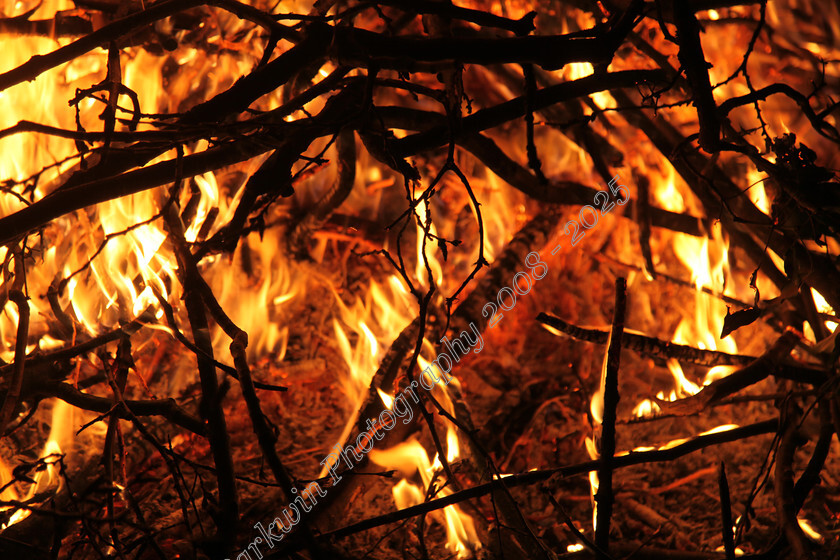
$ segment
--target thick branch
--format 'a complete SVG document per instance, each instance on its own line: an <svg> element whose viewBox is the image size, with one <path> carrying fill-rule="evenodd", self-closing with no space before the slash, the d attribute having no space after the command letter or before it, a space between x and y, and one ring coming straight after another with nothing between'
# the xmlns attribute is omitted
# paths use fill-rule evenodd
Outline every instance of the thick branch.
<svg viewBox="0 0 840 560"><path fill-rule="evenodd" d="M21 236L38 229L52 220L81 208L143 191L169 183L175 175L178 164L174 159L119 175L105 178L82 184L72 188L62 188L13 214L0 219L0 245L4 245ZM183 176L189 177L249 159L271 149L270 146L247 139L233 142L182 158Z"/></svg>
<svg viewBox="0 0 840 560"><path fill-rule="evenodd" d="M759 357L744 355L734 355L718 351L704 350L634 333L625 333L623 347L661 359L673 358L709 367L720 365L749 365L755 362ZM578 340L599 344L606 344L609 332L603 330L582 328L568 323L557 317L546 313L539 313L537 320ZM784 360L775 364L773 372L768 372L765 376L773 373L779 377L816 386L820 386L828 378L824 371L799 365L794 362L786 363Z"/></svg>
<svg viewBox="0 0 840 560"><path fill-rule="evenodd" d="M540 110L544 107L602 91L635 86L640 83L658 83L666 80L666 72L659 70L629 70L589 76L568 82L564 82L540 89L533 94L533 110ZM489 108L480 110L462 120L462 128L454 138L457 142L463 135L473 134L522 117L527 113L528 104L525 96L521 96ZM417 133L391 143L390 152L397 157L406 157L447 144L452 137L452 133L445 124L423 132Z"/></svg>
<svg viewBox="0 0 840 560"><path fill-rule="evenodd" d="M205 424L199 419L183 410L173 399L156 399L154 400L128 400L124 401L132 413L138 416L160 416L185 429L202 436L206 436ZM45 396L58 398L78 408L102 414L112 412L124 419L130 419L124 413L122 408L114 406L113 400L84 393L67 383L58 382L39 385L37 388L39 393Z"/></svg>
<svg viewBox="0 0 840 560"><path fill-rule="evenodd" d="M779 365L788 355L798 340L798 336L793 332L789 330L779 338L765 354L745 367L723 378L717 380L706 386L697 394L672 402L658 401L663 412L678 415L689 415L697 412L729 395L759 382L775 372Z"/></svg>
<svg viewBox="0 0 840 560"><path fill-rule="evenodd" d="M626 279L619 277L615 283L615 306L611 331L604 365L605 369L603 388L603 415L600 452L601 465L598 471L599 485L595 498L597 504L595 544L602 553L598 553L602 560L607 560L610 556L602 552L609 552L609 535L614 498L612 488L613 463L616 445L616 432L615 428L617 408L620 397L618 389L618 378L626 301Z"/></svg>
<svg viewBox="0 0 840 560"><path fill-rule="evenodd" d="M673 3L674 20L677 27L679 47L678 58L692 88L694 96L694 103L697 109L700 131L700 145L708 152L717 152L720 139L720 122L713 94L708 71L709 65L705 59L700 39L700 27L691 7L687 2L678 1Z"/></svg>
<svg viewBox="0 0 840 560"><path fill-rule="evenodd" d="M774 487L775 507L778 518L779 529L783 532L797 560L804 560L812 557L808 551L807 540L796 518L796 509L794 495L793 462L796 449L802 441L802 437L797 428L800 417L794 410L795 406L792 401L787 401L782 413L783 419L783 430L776 457L776 466L774 474Z"/></svg>
<svg viewBox="0 0 840 560"><path fill-rule="evenodd" d="M471 22L481 26L503 29L513 32L517 35L526 35L535 29L534 21L537 12L530 12L518 20L514 20L484 11L466 8L449 3L424 0L380 0L378 4L397 7L407 11L425 14L434 14L439 16Z"/></svg>
<svg viewBox="0 0 840 560"><path fill-rule="evenodd" d="M232 550L235 540L239 511L230 441L221 401L222 395L219 389L213 357L213 351L206 314L201 295L196 286L200 280L184 238L183 227L174 206L170 206L165 217L167 229L173 241L178 265L178 275L184 291L183 299L189 320L195 345L202 350L202 354L196 356L202 393L199 409L202 419L206 422L208 439L216 468L220 510L216 518L219 540L225 551Z"/></svg>
<svg viewBox="0 0 840 560"><path fill-rule="evenodd" d="M597 190L572 181L553 181L547 185L542 183L524 167L510 158L492 139L480 134L475 134L458 138L458 144L476 157L498 176L512 186L535 200L549 203L582 205L591 204ZM712 224L707 220L654 207L648 207L651 225L700 237L704 237ZM631 199L624 210L632 214L638 203L636 200Z"/></svg>

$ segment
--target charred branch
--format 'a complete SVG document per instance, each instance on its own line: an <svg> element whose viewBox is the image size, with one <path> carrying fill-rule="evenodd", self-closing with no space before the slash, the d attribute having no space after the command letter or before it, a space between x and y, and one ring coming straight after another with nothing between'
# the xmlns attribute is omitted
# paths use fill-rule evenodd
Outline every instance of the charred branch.
<svg viewBox="0 0 840 560"><path fill-rule="evenodd" d="M629 70L582 78L569 82L565 82L542 88L534 93L531 107L536 111L548 106L602 91L633 87L641 83L657 84L665 81L667 76L662 70ZM528 109L528 101L524 95L489 108L483 109L463 119L460 134L453 137L456 142L463 136L478 133L516 119L524 117ZM398 156L405 157L445 145L449 141L450 135L448 128L441 126L392 142L391 152Z"/></svg>
<svg viewBox="0 0 840 560"><path fill-rule="evenodd" d="M601 466L598 470L599 484L595 499L597 506L595 543L601 551L609 553L609 537L614 499L612 479L612 473L616 443L616 425L617 408L620 397L618 386L618 377L624 327L626 300L626 280L620 276L615 283L615 305L611 330L605 359L603 389L603 417L600 442L600 454ZM603 560L607 559L608 555L601 554Z"/></svg>
<svg viewBox="0 0 840 560"><path fill-rule="evenodd" d="M728 364L741 365L749 364L757 358L750 356L739 356L717 351L702 350L632 333L624 333L623 338L623 347L652 356L666 358L674 358L695 363L699 365L712 366ZM598 344L607 344L609 337L609 331L582 328L568 323L557 317L544 313L539 313L537 320L576 339Z"/></svg>
<svg viewBox="0 0 840 560"><path fill-rule="evenodd" d="M597 190L571 181L553 181L548 185L543 184L523 166L514 161L490 138L480 134L459 138L458 144L471 153L503 180L535 200L548 203L575 205L583 205L591 202ZM700 237L705 236L708 222L689 215L672 212L655 207L650 207L651 225ZM631 199L626 206L629 212L633 212L639 203Z"/></svg>
<svg viewBox="0 0 840 560"><path fill-rule="evenodd" d="M730 494L728 481L726 475L725 465L722 461L719 466L718 481L720 499L721 517L721 528L723 544L727 560L735 560L735 548L733 532L733 526Z"/></svg>
<svg viewBox="0 0 840 560"><path fill-rule="evenodd" d="M239 512L233 462L224 413L221 404L221 395L212 358L213 352L205 309L199 287L202 280L184 239L183 226L173 207L170 207L168 213L165 217L168 231L173 240L179 267L179 276L184 289L184 300L190 322L194 343L201 350L203 355L196 355L202 390L202 397L199 407L200 415L207 428L207 433L215 464L219 491L219 510L215 516L219 545L223 546L222 553L234 547Z"/></svg>
<svg viewBox="0 0 840 560"><path fill-rule="evenodd" d="M124 401L131 412L138 416L160 416L185 429L198 435L206 435L206 429L202 420L188 413L178 406L173 399L155 399L151 400L128 400ZM127 420L129 418L122 413L120 408L115 408L113 403L110 399L84 393L67 383L53 383L42 386L36 386L36 390L46 397L56 397L81 409L102 414L114 413Z"/></svg>
<svg viewBox="0 0 840 560"><path fill-rule="evenodd" d="M697 394L672 402L659 401L664 412L682 415L695 413L709 405L744 388L759 382L775 372L780 364L790 352L798 340L798 335L789 331L780 337L764 355L754 360L747 366L723 378L717 380L706 386Z"/></svg>
<svg viewBox="0 0 840 560"><path fill-rule="evenodd" d="M710 367L720 365L737 365L750 366L762 357L728 354L723 352L699 349L633 333L624 333L624 347L653 357L672 358ZM786 363L782 354L775 355L771 362L773 369L760 374L757 370L753 370L761 379L771 374L794 381L806 383L817 387L823 384L827 377L826 372L794 363ZM598 344L607 344L609 332L595 329L586 329L568 323L550 314L540 313L537 320L576 339ZM789 333L778 340L785 340L785 346L795 343L797 336ZM760 381L745 379L737 384L745 384L736 390Z"/></svg>
<svg viewBox="0 0 840 560"><path fill-rule="evenodd" d="M673 7L674 21L677 28L677 39L679 46L678 56L682 69L686 74L694 94L694 103L697 109L700 131L700 147L711 153L717 151L720 138L720 123L708 72L708 63L705 58L700 41L700 27L690 5L684 2L674 2Z"/></svg>
<svg viewBox="0 0 840 560"><path fill-rule="evenodd" d="M792 465L795 452L802 439L797 427L799 416L794 410L796 405L792 401L788 401L782 412L782 432L776 459L776 466L774 476L775 505L780 528L787 540L795 557L799 560L804 560L811 557L806 538L796 519L796 511L794 493L793 469Z"/></svg>

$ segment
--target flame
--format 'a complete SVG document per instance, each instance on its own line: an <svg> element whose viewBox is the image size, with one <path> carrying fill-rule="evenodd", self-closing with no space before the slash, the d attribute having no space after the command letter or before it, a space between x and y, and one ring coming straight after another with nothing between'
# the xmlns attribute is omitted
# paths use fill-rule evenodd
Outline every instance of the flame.
<svg viewBox="0 0 840 560"><path fill-rule="evenodd" d="M394 487L392 492L393 494L395 503L399 509L404 509L423 502L424 500L424 494L419 486L410 483L405 479L401 479Z"/></svg>
<svg viewBox="0 0 840 560"><path fill-rule="evenodd" d="M823 297L821 293L811 287L811 291L817 310L821 313L834 314L833 308L828 304L827 300Z"/></svg>
<svg viewBox="0 0 840 560"><path fill-rule="evenodd" d="M529 217L520 195L506 187L503 181L493 174L489 174L485 177L487 196L480 200L485 232L484 241L484 257L491 262L499 255L506 245L512 233L522 225ZM477 245L468 262L474 263L478 256ZM471 214L475 219L475 209L471 207Z"/></svg>
<svg viewBox="0 0 840 560"><path fill-rule="evenodd" d="M691 440L691 438L679 438L668 441L658 447L652 446L640 446L633 449L634 452L639 452L657 450L667 450L687 442ZM724 424L698 434L698 436L708 435L728 431L740 427L736 424ZM624 456L628 452L623 452L619 454Z"/></svg>
<svg viewBox="0 0 840 560"><path fill-rule="evenodd" d="M757 208L765 214L769 216L771 212L770 200L768 196L763 182L766 178L766 174L760 172L755 168L748 170L747 179L750 185L747 193L750 199Z"/></svg>
<svg viewBox="0 0 840 560"><path fill-rule="evenodd" d="M588 475L590 486L590 499L592 506L592 522L593 530L596 529L597 511L597 503L595 499L599 486L599 477L596 470L591 470ZM594 440L587 436L584 441L587 452L592 460L596 460L600 458L600 454Z"/></svg>
<svg viewBox="0 0 840 560"><path fill-rule="evenodd" d="M693 345L703 349L718 350L737 354L737 346L731 336L721 340L718 336L722 329L726 310L725 304L713 296L703 293L701 288L709 288L718 293L722 293L728 274L728 243L722 239L720 226L716 225L712 230L712 239L704 238L699 239L683 234L676 234L674 246L676 255L691 272L691 277L697 289L695 293L695 304L696 308L693 323L684 319L678 327L674 337L674 342Z"/></svg>
<svg viewBox="0 0 840 560"><path fill-rule="evenodd" d="M822 294L812 287L811 291L814 302L818 312L836 317L835 311L833 309L822 295ZM834 321L825 320L824 324L829 333L833 333L839 324ZM806 322L806 326L811 327Z"/></svg>
<svg viewBox="0 0 840 560"><path fill-rule="evenodd" d="M652 415L661 410L659 406L654 402L648 399L644 399L640 401L632 411L632 414L637 417L644 417Z"/></svg>
<svg viewBox="0 0 840 560"><path fill-rule="evenodd" d="M665 165L665 176L659 187L652 192L658 205L665 209L673 212L682 213L686 210L685 200L676 186L676 172L671 165Z"/></svg>
<svg viewBox="0 0 840 560"><path fill-rule="evenodd" d="M415 439L384 450L373 449L369 453L371 460L384 468L399 470L406 478L393 487L393 494L395 502L400 509L423 503L426 494L435 477L441 474L442 469L438 456L431 463L424 447ZM439 510L431 512L433 518L445 526L447 534L447 548L459 558L470 557L478 547L478 539L472 518L455 505L444 507L442 516ZM451 428L447 435L448 461L457 458L457 437L454 441L455 445L453 452L453 442L454 432ZM436 497L441 498L453 493L447 487L436 492ZM406 480L418 472L422 482L422 486Z"/></svg>
<svg viewBox="0 0 840 560"><path fill-rule="evenodd" d="M151 308L156 319L164 318L158 295L176 304L181 296L175 273L177 264L166 244L167 234L157 216L166 200L166 189L156 189L109 201L58 219L43 229L45 251L36 253L37 265L27 270L27 285L32 293L30 333L42 349L68 344L46 335L51 327L44 318L54 316L43 294L55 279L69 279L58 297L59 307L72 318L78 331L92 336L132 319ZM300 286L290 280L291 270L279 265L279 234L269 230L261 243L249 238L254 265L262 271L260 282L242 283L241 267L226 266L225 258L209 257L202 264L203 272L223 307L231 313L233 321L250 333L249 354L285 346L285 329L278 328L277 308L300 293ZM106 53L101 48L0 93L0 128L7 128L24 119L71 130L76 128L74 109L65 102L74 97L76 88L86 88L105 79ZM36 200L43 198L58 184L58 178L79 167L74 141L47 135L26 134L0 138L0 175L18 182L40 172L31 196ZM164 87L162 67L167 57L152 56L141 49L127 48L121 51L122 83L137 92L144 112L182 112L181 101L194 97L195 79L174 79ZM195 186L194 193L187 187L178 202L183 211L193 195L197 203L185 229L190 243L217 230L207 220L214 215L231 217L239 195L230 200L220 194L216 174L207 173L184 182ZM212 55L185 47L176 53L182 63L217 67L202 86L204 95L210 98L251 67L247 60L226 54ZM49 52L72 41L68 38L51 39L32 36L5 42L0 64L0 73L20 65L33 56ZM72 408L60 401L54 403L52 428L41 456L46 457L71 449ZM16 309L7 304L0 315L0 358L11 361L18 317ZM88 98L79 104L79 120L88 131L102 130L102 104ZM53 464L36 476L28 497L55 491L62 483ZM59 10L73 9L71 2L47 1L40 3L36 18L53 19ZM18 197L0 193L0 215L10 215L25 206ZM0 481L9 482L9 468L0 461ZM0 498L18 498L14 487L8 487ZM207 149L209 143L201 140L191 147L194 152ZM19 12L23 6L6 4L4 13ZM267 96L268 102L278 104L280 92ZM29 515L20 510L9 522L15 522ZM174 151L160 156L156 161L174 158ZM183 75L195 77L189 65ZM239 251L232 264L242 264ZM156 329L170 332L165 326L155 325ZM216 331L216 343L225 343ZM151 128L141 123L139 130ZM101 245L101 252L90 261Z"/></svg>
<svg viewBox="0 0 840 560"><path fill-rule="evenodd" d="M590 412L594 420L599 424L601 424L603 420L604 398L603 386L601 386L597 392L593 396L590 405Z"/></svg>
<svg viewBox="0 0 840 560"><path fill-rule="evenodd" d="M815 541L820 542L822 541L822 535L813 528L810 524L808 520L802 517L797 517L798 524L804 533L810 538Z"/></svg>
<svg viewBox="0 0 840 560"><path fill-rule="evenodd" d="M102 80L104 73L101 54L81 56L72 63L45 72L35 80L21 83L0 93L0 130L10 127L23 119L63 128L75 129L73 109L65 102L74 96L75 87ZM32 197L37 200L44 197L57 177L72 167L72 162L52 165L70 156L75 150L74 141L46 135L15 135L0 139L0 174L5 179L23 181L45 168L38 178L37 185L31 181ZM50 433L39 456L46 467L34 474L34 481L24 493L19 492L18 485L10 485L0 492L0 500L21 500L39 504L54 495L64 485L56 463L63 451L72 447L73 408L60 401L52 402L52 417ZM37 256L40 265L27 272L27 286L48 287L54 278L69 271L68 266L78 264L73 258L80 248L66 245L60 248L47 242L48 248ZM53 40L45 37L27 36L5 41L0 63L0 72L5 72L20 65L35 55L44 54L70 42L66 39ZM96 333L99 306L91 304L83 294L90 290L74 279L68 288L77 294L72 310L84 328ZM0 358L8 362L13 359L18 313L13 306L7 304L0 315ZM49 330L43 318L52 315L45 298L33 297L28 301L31 316L30 333L44 334ZM0 197L0 215L10 215L26 206L18 197L3 193ZM70 4L45 1L40 5L37 17L52 17L59 8L70 9ZM102 110L90 102L80 105L80 118L85 122ZM0 485L4 486L12 481L12 469L0 459ZM0 526L1 530L28 517L29 511L21 509L15 512L6 523ZM57 346L55 338L41 337L38 344L41 349ZM100 278L97 270L94 275L93 291L98 291ZM52 226L45 229L45 236L52 236L60 227ZM111 292L105 302L113 305L115 292ZM0 252L0 258L5 259L8 250L4 247ZM12 6L7 4L3 11L10 14ZM0 277L0 290L8 288ZM65 296L61 301L66 309L69 303ZM13 11L20 11L23 5L16 5ZM46 401L40 406L49 407L51 401ZM36 347L30 344L27 353ZM0 507L5 512L11 508Z"/></svg>
<svg viewBox="0 0 840 560"><path fill-rule="evenodd" d="M459 441L456 432L452 426L449 426L447 430L447 461L451 463L460 457Z"/></svg>
<svg viewBox="0 0 840 560"><path fill-rule="evenodd" d="M348 375L339 375L337 380L346 396L351 413L336 444L342 445L355 429L358 411L381 359L380 344L391 344L394 332L402 331L410 323L414 301L397 276L393 275L381 285L372 280L364 300L358 297L350 304L345 304L339 294L333 290L339 317L333 319L333 329L340 352L347 366ZM394 398L379 390L379 395L386 407L391 409ZM325 476L331 464L323 465L320 476Z"/></svg>
<svg viewBox="0 0 840 560"><path fill-rule="evenodd" d="M416 302L396 275L392 275L382 284L371 281L365 299L357 298L349 305L344 302L338 293L334 291L335 299L339 317L332 320L334 330L341 354L348 367L349 376L340 380L347 397L357 406L364 397L381 359L380 346L391 344L394 334L403 330L411 320ZM351 342L351 335L355 342Z"/></svg>
<svg viewBox="0 0 840 560"><path fill-rule="evenodd" d="M738 370L738 366L723 365L725 366L714 366L708 371L704 379L703 384L705 386L710 384L713 382L723 378Z"/></svg>
<svg viewBox="0 0 840 560"><path fill-rule="evenodd" d="M699 392L700 387L686 378L682 369L679 363L676 359L671 358L667 362L667 366L673 377L675 382L675 390L670 400L677 400L673 397L682 398L693 395Z"/></svg>
<svg viewBox="0 0 840 560"><path fill-rule="evenodd" d="M588 62L574 62L565 65L558 73L565 79L571 81L586 77L594 74L594 68L592 64ZM614 108L616 104L613 98L606 92L597 92L589 95L600 109L605 109L609 107ZM580 29L590 28L594 26L596 22L593 16L583 11L579 11L576 15L576 22ZM569 33L569 26L564 19L561 24L561 29L562 33ZM592 112L587 110L587 114Z"/></svg>
<svg viewBox="0 0 840 560"><path fill-rule="evenodd" d="M11 485L0 495L2 499L16 499L28 503L40 503L58 493L64 486L64 481L60 474L58 463L63 454L62 449L69 449L74 439L73 423L74 411L72 406L60 400L55 400L53 405L51 429L40 458L47 468L35 471L34 482L25 496L20 497ZM9 519L7 523L0 525L0 531L29 517L31 512L25 509L18 509ZM0 459L0 481L4 485L8 484L12 479L11 473L7 466ZM10 507L0 507L0 511L11 509Z"/></svg>
<svg viewBox="0 0 840 560"><path fill-rule="evenodd" d="M740 426L736 424L725 424L706 431L698 434L700 436L709 435L723 432L738 428Z"/></svg>
<svg viewBox="0 0 840 560"><path fill-rule="evenodd" d="M81 268L106 238L110 241L85 271L71 277L58 301L87 334L97 334L152 308L157 319L163 319L157 296L176 303L181 297L175 273L177 265L166 245L167 235L159 220L153 220L166 199L160 189L111 201L57 222L44 233L50 239L63 239L62 230L77 228L85 232L77 244L51 245L30 277L32 286L47 286L56 277L68 278ZM232 256L210 256L201 262L202 272L222 305L236 324L250 333L249 358L275 351L283 361L289 334L284 315L289 304L306 294L310 280L332 286L335 279L317 276L307 265L293 263L277 248L283 246L282 232L274 228L244 238ZM354 299L334 291L337 312L331 323L336 342L348 374L339 376L350 411L358 410L388 345L416 314L416 302L395 274L382 281L372 280L363 294ZM72 111L52 112L78 88L103 80L106 68L101 50L43 74L37 79L0 92L0 126L7 127L24 118L64 128L75 128ZM181 112L180 102L195 96L196 81L182 78L165 87L158 78L166 57L154 57L138 49L123 53L123 82L138 93L146 111ZM183 209L192 195L198 203L184 229L190 243L219 230L211 218L222 224L230 218L243 191L212 172L195 177L179 202ZM75 152L72 140L28 135L0 140L2 176L21 179ZM493 193L481 202L485 227L485 258L492 260L527 213L523 204L491 174L474 188ZM371 450L378 463L401 463L406 477L419 473L423 485L403 479L393 487L394 500L400 509L421 502L441 466L439 456L430 461L421 444L408 442L389 450ZM727 245L717 229L710 241L678 236L678 255L690 270L698 288L706 286L722 291L726 277ZM724 313L719 302L698 292L694 320L679 324L673 340L735 353L733 339L716 340ZM172 58L185 69L215 67L201 87L208 98L249 69L247 60L183 47ZM471 518L452 505L437 514L446 527L450 549L461 558L470 554L477 540ZM422 226L417 225L415 278L422 287L430 287L425 262L431 270L431 282L441 287L447 279L436 256L437 244L426 240ZM0 72L19 65L35 53L47 52L68 41L32 37L9 42L0 61ZM683 213L691 202L689 192L680 193L673 167L665 165L665 179L654 194L661 207ZM10 361L18 316L13 305L0 312L0 358ZM696 393L700 387L686 378L678 362L670 360L667 366L675 381L670 399ZM73 161L45 171L33 193L36 200L46 195L55 179L77 163ZM751 176L750 198L763 211L769 214L767 195L758 176ZM563 79L574 80L594 73L590 63L572 63L562 69ZM82 122L99 124L100 104L88 98L80 106ZM460 457L458 434L448 425L446 440L447 462ZM69 448L67 438L51 431L43 456ZM69 410L55 403L53 429L57 432L70 426ZM8 215L24 206L15 196L0 196L0 215ZM33 318L52 315L41 297L30 300ZM600 109L616 106L612 96L604 91L590 96ZM227 338L216 328L212 341L219 356L227 354ZM415 208L423 224L437 208L426 200ZM655 412L659 407L647 398L633 410L638 416ZM70 3L45 1L39 10L46 14L70 7ZM592 417L602 422L603 391L591 402ZM425 370L435 350L427 340L419 364ZM588 163L581 149L567 150L569 163ZM383 182L381 170L371 167L364 180L374 184ZM445 225L431 224L429 234L452 238ZM61 484L49 468L43 474L45 488ZM269 110L282 102L280 91L264 97ZM444 406L453 408L445 386L435 385ZM705 385L728 371L713 367L704 380ZM595 19L581 11L580 26L591 27ZM42 335L41 348L65 343ZM393 397L378 388L384 406L393 407ZM587 438L587 449L593 459L598 457L594 441ZM9 479L9 469L0 462L0 483ZM323 256L327 241L319 241L315 260ZM198 141L190 153L206 150L208 142ZM524 7L510 7L512 17L524 16ZM220 192L219 183L236 191L232 197ZM354 425L355 418L348 418L342 442ZM330 64L318 69L319 77L329 76ZM590 473L593 495L597 488L597 473ZM245 171L253 171L261 160L244 164ZM379 202L383 189L377 188L371 198ZM708 10L709 19L719 19L718 11ZM150 223L124 231L143 219ZM221 46L221 34L208 40ZM33 320L33 330L48 330ZM251 276L242 273L247 266L256 272ZM10 486L0 499L15 491ZM41 480L30 491L37 494ZM287 117L291 122L302 112ZM32 99L42 100L33 108Z"/></svg>
<svg viewBox="0 0 840 560"><path fill-rule="evenodd" d="M55 277L71 278L59 299L60 305L91 335L110 329L152 307L158 320L163 318L156 293L176 304L180 297L175 271L177 266L171 251L162 249L167 236L160 219L154 219L166 200L164 189L154 189L97 205L93 211L79 212L56 221L45 230L49 250L28 279L30 286L48 286ZM285 348L287 330L278 326L281 306L302 292L302 283L290 280L294 272L283 263L279 234L269 231L259 242L256 235L248 237L252 267L260 271L260 282L242 282L240 249L229 267L220 256L205 258L203 272L223 308L229 311L234 322L250 334L249 355ZM215 68L201 85L207 98L228 87L235 77L249 70L248 58L227 53L213 54L185 47L172 54L186 68L185 79L171 79L164 88L162 67L167 57L153 56L141 49L124 49L120 56L123 83L138 94L144 112L181 112L181 101L195 96L194 68ZM88 87L105 79L105 53L100 49L44 73L34 80L10 88L0 94L0 127L7 127L25 119L67 129L76 129L74 110L64 102L74 96L75 89ZM34 198L42 198L60 175L75 168L77 159L53 166L76 152L74 141L46 135L20 135L0 139L2 177L21 180L47 167L40 175ZM215 173L204 173L185 182L188 186L178 202L182 209L194 204L185 226L185 238L191 242L218 229L209 217L230 218L240 197L242 184L234 198L221 196ZM0 65L0 72L18 66L33 55L51 51L71 40L64 38L17 37L6 45ZM81 103L79 119L88 130L100 130L102 104L88 98ZM0 215L12 214L24 205L16 196L0 195ZM58 10L71 8L68 2L42 2L37 17L52 18ZM14 336L9 311L0 315L0 328L5 350ZM33 317L52 315L41 298L32 298ZM217 329L213 337L220 355L227 352L227 344ZM185 149L186 154L204 151L210 146L204 139ZM281 101L280 91L265 97L268 106L277 106ZM102 252L82 271L88 260L106 239ZM261 161L246 163L246 171L254 171ZM174 158L173 150L154 161ZM69 231L81 231L83 235L65 236ZM150 129L150 125L141 122L139 130ZM232 25L245 25L234 17ZM151 220L138 228L134 225Z"/></svg>
<svg viewBox="0 0 840 560"><path fill-rule="evenodd" d="M716 293L723 293L731 276L728 264L729 241L724 240L720 224L714 224L709 237L698 238L679 233L673 233L673 246L676 256L691 273L691 281L695 284L694 312L692 316L683 316L672 337L673 342L705 349L737 353L737 345L732 337L719 339L727 309L721 300L702 291L705 287ZM665 176L653 193L659 204L670 211L685 212L691 194L683 195L683 186L677 184L675 171L671 165L665 165ZM657 393L657 399L670 401L696 394L701 387L687 378L677 360L669 359L666 365L674 380L674 387L666 397L665 390ZM757 175L751 178L755 184L749 192L760 209L769 211L764 188ZM650 399L642 399L633 410L633 414L638 417L648 416L659 411L659 407ZM714 367L706 375L702 385L706 385L730 373L736 368Z"/></svg>
<svg viewBox="0 0 840 560"><path fill-rule="evenodd" d="M387 409L392 410L393 408L394 397L390 396L379 388L376 389L383 403Z"/></svg>

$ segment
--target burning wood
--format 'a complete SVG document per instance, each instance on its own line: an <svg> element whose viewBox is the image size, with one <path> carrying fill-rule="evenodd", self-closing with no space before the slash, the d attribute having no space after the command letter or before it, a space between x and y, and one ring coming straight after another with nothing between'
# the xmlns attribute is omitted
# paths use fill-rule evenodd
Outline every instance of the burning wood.
<svg viewBox="0 0 840 560"><path fill-rule="evenodd" d="M840 7L828 0L600 2L290 2L84 2L5 3L0 19L0 108L0 556L12 558L349 558L354 557L613 558L637 553L649 558L832 557L840 552L834 512L840 500L840 457L832 440L840 431L837 383L840 228L836 169Z"/></svg>

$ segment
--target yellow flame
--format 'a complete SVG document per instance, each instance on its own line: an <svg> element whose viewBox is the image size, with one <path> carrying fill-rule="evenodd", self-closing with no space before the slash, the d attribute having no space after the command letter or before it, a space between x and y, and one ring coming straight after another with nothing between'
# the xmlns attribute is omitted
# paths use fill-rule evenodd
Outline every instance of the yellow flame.
<svg viewBox="0 0 840 560"><path fill-rule="evenodd" d="M729 431L735 429L740 426L736 424L726 424L719 426L698 434L700 436L709 435L722 432Z"/></svg>
<svg viewBox="0 0 840 560"><path fill-rule="evenodd" d="M822 540L822 535L814 529L806 519L802 517L798 517L797 521L799 525L802 530L807 536L813 540L818 542Z"/></svg>
<svg viewBox="0 0 840 560"><path fill-rule="evenodd" d="M674 379L676 395L679 398L683 398L698 393L700 389L698 385L686 378L681 366L676 359L670 358L667 362L667 366ZM672 398L671 400L676 400Z"/></svg>
<svg viewBox="0 0 840 560"><path fill-rule="evenodd" d="M632 414L637 417L644 417L649 416L661 410L659 406L654 402L648 399L644 399L633 408Z"/></svg>
<svg viewBox="0 0 840 560"><path fill-rule="evenodd" d="M833 308L828 304L827 300L823 297L821 293L816 290L811 288L812 295L817 309L820 313L834 314Z"/></svg>
<svg viewBox="0 0 840 560"><path fill-rule="evenodd" d="M406 480L402 478L394 487L392 492L396 506L400 509L404 509L424 502L424 495L419 486L410 483Z"/></svg>
<svg viewBox="0 0 840 560"><path fill-rule="evenodd" d="M376 389L385 407L389 409L393 409L394 398L383 391L379 388Z"/></svg>
<svg viewBox="0 0 840 560"><path fill-rule="evenodd" d="M695 313L692 321L684 318L679 325L673 339L676 343L692 345L703 349L718 350L737 354L737 346L732 336L720 340L719 335L723 327L723 321L726 314L726 305L717 298L701 291L705 287L717 292L722 292L728 275L728 244L722 237L720 226L716 225L711 232L712 238L696 238L682 234L676 234L674 245L677 256L691 272L692 282L696 285L695 300Z"/></svg>
<svg viewBox="0 0 840 560"><path fill-rule="evenodd" d="M594 499L599 487L599 479L597 471L593 470L588 473L588 475L590 486L590 495L592 507L592 521L593 529L596 529L597 508L597 504ZM584 441L586 450L591 459L596 460L600 457L595 441L591 437L586 437Z"/></svg>
<svg viewBox="0 0 840 560"><path fill-rule="evenodd" d="M35 473L34 478L35 483L31 485L27 494L22 501L39 503L55 495L63 486L64 482L59 473L60 466L57 465L57 456L62 454L62 448L70 449L74 438L73 422L74 414L74 407L56 398L53 402L52 417L50 432L40 457L48 467ZM6 524L0 525L1 530L30 516L31 512L23 508L14 513ZM0 480L5 484L11 480L11 474L6 466L0 460ZM0 497L8 497L17 498L17 494L14 489L10 487L4 491ZM1 511L10 508L0 508Z"/></svg>
<svg viewBox="0 0 840 560"><path fill-rule="evenodd" d="M740 427L736 424L728 424L719 426L698 434L700 436L729 431ZM661 450L665 450L673 448L691 440L691 438L679 438L670 441L662 445L657 449Z"/></svg>
<svg viewBox="0 0 840 560"><path fill-rule="evenodd" d="M771 204L763 182L766 178L766 174L760 172L756 169L752 168L747 173L747 179L750 186L747 192L749 198L758 209L768 216L771 214Z"/></svg>
<svg viewBox="0 0 840 560"><path fill-rule="evenodd" d="M835 312L828 302L820 292L811 287L811 291L817 311L820 313L836 316ZM832 321L824 321L825 326L829 332L833 333L836 328L837 328L838 324Z"/></svg>
<svg viewBox="0 0 840 560"><path fill-rule="evenodd" d="M740 547L736 547L734 550L735 556L741 556L745 555L745 553ZM721 545L716 548L715 552L720 553L724 553L725 549L723 545Z"/></svg>
<svg viewBox="0 0 840 560"><path fill-rule="evenodd" d="M723 365L721 366L714 366L708 371L704 379L703 384L705 386L710 384L713 382L726 377L740 368L737 366Z"/></svg>
<svg viewBox="0 0 840 560"><path fill-rule="evenodd" d="M678 446L691 440L688 438L679 438L670 441L663 445L658 448L661 450L667 450Z"/></svg>
<svg viewBox="0 0 840 560"><path fill-rule="evenodd" d="M396 504L401 509L422 503L425 495L434 477L440 473L441 467L438 457L432 463L422 445L416 439L396 445L388 450L371 450L368 455L372 461L385 468L399 470L403 476L409 477L419 472L422 482L422 487L403 479L394 486L392 493ZM472 518L455 505L444 507L442 517L439 510L431 513L434 519L445 526L447 533L447 548L459 558L469 557L480 546ZM452 494L448 488L443 488L437 493L437 497L444 497ZM451 438L448 434L447 440L450 447L448 455L452 453Z"/></svg>
<svg viewBox="0 0 840 560"><path fill-rule="evenodd" d="M449 426L447 430L447 461L451 463L460 457L459 441L455 430L452 426Z"/></svg>
<svg viewBox="0 0 840 560"><path fill-rule="evenodd" d="M664 181L653 192L654 197L658 205L665 209L673 212L682 213L686 210L685 202L681 193L677 190L676 183L676 172L671 165L666 165Z"/></svg>

